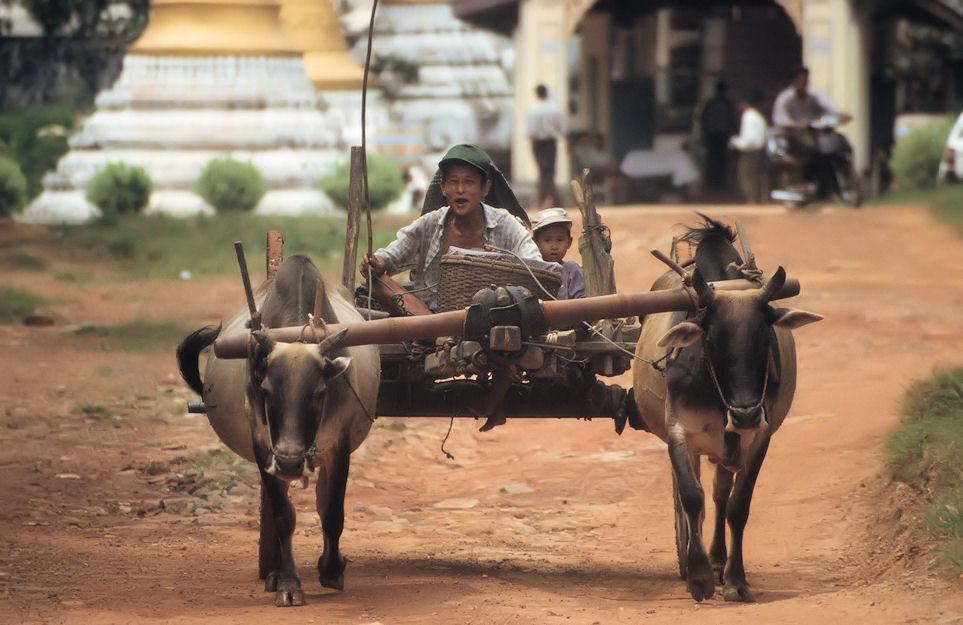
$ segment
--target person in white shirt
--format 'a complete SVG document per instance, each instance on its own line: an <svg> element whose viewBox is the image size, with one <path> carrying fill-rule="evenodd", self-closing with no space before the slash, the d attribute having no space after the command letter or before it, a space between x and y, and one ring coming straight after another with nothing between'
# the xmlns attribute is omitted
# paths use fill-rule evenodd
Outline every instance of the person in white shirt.
<svg viewBox="0 0 963 625"><path fill-rule="evenodd" d="M560 205L560 197L554 180L558 141L564 136L565 129L562 113L549 99L547 87L540 83L536 88L537 101L527 113L527 135L531 141L533 153L538 167L538 203L541 208Z"/></svg>
<svg viewBox="0 0 963 625"><path fill-rule="evenodd" d="M759 204L765 165L764 159L767 127L766 120L758 110L761 95L758 89L749 89L740 101L741 118L739 135L730 138L730 147L740 152L737 168L738 181L744 200L749 204Z"/></svg>

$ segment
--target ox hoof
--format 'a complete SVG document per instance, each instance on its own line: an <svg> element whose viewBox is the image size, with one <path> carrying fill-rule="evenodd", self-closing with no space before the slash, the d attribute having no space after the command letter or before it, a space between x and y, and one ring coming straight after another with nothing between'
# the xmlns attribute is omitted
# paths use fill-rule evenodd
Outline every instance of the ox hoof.
<svg viewBox="0 0 963 625"><path fill-rule="evenodd" d="M715 577L711 567L707 561L704 565L694 567L690 564L687 580L687 588L690 594L696 601L700 602L713 596L715 588Z"/></svg>
<svg viewBox="0 0 963 625"><path fill-rule="evenodd" d="M321 578L320 581L321 585L326 588L330 588L339 591L343 591L344 585L344 575L342 574L336 578L328 579Z"/></svg>
<svg viewBox="0 0 963 625"><path fill-rule="evenodd" d="M304 595L300 585L300 581L296 578L290 578L282 579L280 575L276 572L272 572L265 577L265 592L276 592L275 603L277 607L286 607L304 605Z"/></svg>
<svg viewBox="0 0 963 625"><path fill-rule="evenodd" d="M347 563L347 559L343 557L339 558L338 567L326 566L324 562L325 559L323 555L319 560L318 564L319 576L319 581L322 587L329 588L339 591L343 591L344 585L344 572Z"/></svg>
<svg viewBox="0 0 963 625"><path fill-rule="evenodd" d="M301 606L305 604L303 591L299 588L292 588L290 589L278 590L275 599L275 605L278 607L286 607Z"/></svg>
<svg viewBox="0 0 963 625"><path fill-rule="evenodd" d="M745 585L729 585L725 586L723 594L726 601L738 601L750 603L755 603L756 599L754 595L747 584Z"/></svg>

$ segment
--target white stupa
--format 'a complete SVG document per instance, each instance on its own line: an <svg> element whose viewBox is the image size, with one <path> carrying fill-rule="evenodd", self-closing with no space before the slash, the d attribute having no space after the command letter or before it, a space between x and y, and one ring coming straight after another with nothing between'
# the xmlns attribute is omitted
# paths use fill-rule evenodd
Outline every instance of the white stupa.
<svg viewBox="0 0 963 625"><path fill-rule="evenodd" d="M416 67L417 75L413 80L392 82L383 71L378 83L390 111L392 127L400 131L407 129L421 131L428 170L432 171L438 156L455 143L475 143L492 152L509 151L513 114L513 92L505 62L513 47L510 39L478 28L456 18L448 0L384 0L379 4L375 24L373 56L404 61ZM355 58L363 58L367 43L367 32L371 3L365 0L353 0L357 8L346 16L346 30L357 37L353 51ZM390 140L390 136L374 134L374 141Z"/></svg>
<svg viewBox="0 0 963 625"><path fill-rule="evenodd" d="M69 140L70 149L44 181L45 190L26 209L19 219L33 222L83 222L100 212L84 199L86 182L109 162L121 162L146 168L155 187L147 211L181 216L214 210L190 190L193 182L210 159L226 155L253 163L262 172L269 190L255 211L268 214L328 213L335 209L318 187L318 180L339 161L348 159L350 145L360 145L361 67L348 53L331 0L284 0L285 21L295 26L293 38L282 29L277 0L152 0L150 25L128 52L116 84L96 97L96 111Z"/></svg>

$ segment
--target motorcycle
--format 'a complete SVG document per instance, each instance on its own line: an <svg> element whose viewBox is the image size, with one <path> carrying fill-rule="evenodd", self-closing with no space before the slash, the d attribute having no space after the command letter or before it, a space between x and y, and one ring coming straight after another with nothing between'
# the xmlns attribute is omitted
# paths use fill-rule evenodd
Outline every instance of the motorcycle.
<svg viewBox="0 0 963 625"><path fill-rule="evenodd" d="M806 131L811 139L807 148L793 148L793 140L786 129L775 127L767 131L766 151L770 185L770 197L792 208L804 206L814 201L834 199L854 208L860 206L862 199L862 180L856 168L850 143L836 128L842 121L837 115L826 115L810 123ZM803 179L799 183L800 172Z"/></svg>

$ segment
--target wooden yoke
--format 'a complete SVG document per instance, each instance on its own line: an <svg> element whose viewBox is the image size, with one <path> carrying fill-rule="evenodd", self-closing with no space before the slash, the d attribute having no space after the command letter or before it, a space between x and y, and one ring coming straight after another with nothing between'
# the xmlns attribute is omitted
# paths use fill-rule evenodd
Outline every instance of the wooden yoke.
<svg viewBox="0 0 963 625"><path fill-rule="evenodd" d="M693 310L693 296L688 289L678 288L629 294L616 294L578 299L541 302L541 309L549 327L567 327L581 321L625 317L662 312ZM349 330L340 345L344 347L369 344L387 344L419 339L432 339L442 336L462 336L468 309L434 314L398 317L344 324L328 324L323 332L316 333L318 339L344 329ZM247 356L248 333L219 337L214 344L215 354L220 358L243 358ZM304 337L301 326L265 329L265 333L275 341L294 342ZM747 280L731 280L709 283L717 289L742 290L758 288L757 284ZM797 295L801 289L797 279L787 278L783 287L773 299L780 299Z"/></svg>

